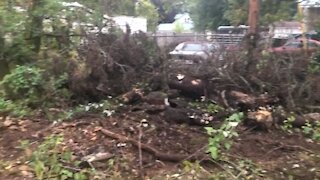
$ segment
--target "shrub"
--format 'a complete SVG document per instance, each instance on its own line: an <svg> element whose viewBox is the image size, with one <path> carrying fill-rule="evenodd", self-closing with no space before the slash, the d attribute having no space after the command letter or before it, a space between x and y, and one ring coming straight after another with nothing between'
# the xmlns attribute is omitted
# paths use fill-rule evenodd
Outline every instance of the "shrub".
<svg viewBox="0 0 320 180"><path fill-rule="evenodd" d="M44 82L42 75L43 70L40 69L35 67L25 66L17 66L10 74L6 75L0 84L3 89L4 93L4 97L11 100L16 101L22 100L26 102L27 105L34 105L38 103L40 99L39 98L43 92L44 90L43 86Z"/></svg>
<svg viewBox="0 0 320 180"><path fill-rule="evenodd" d="M208 151L213 159L219 159L221 154L221 151L224 147L224 149L228 150L231 148L232 144L232 138L237 137L238 137L238 133L236 132L236 128L242 120L244 116L245 115L241 112L237 113L235 113L231 115L231 116L227 118L219 129L214 129L211 127L206 127L207 133L209 136Z"/></svg>
<svg viewBox="0 0 320 180"><path fill-rule="evenodd" d="M77 166L80 162L75 161L72 156L74 155L71 151L63 150L62 144L63 142L63 136L59 135L52 135L45 138L44 142L43 142L33 151L29 160L29 165L33 170L38 180L47 179L58 179L65 180L69 179L82 180L88 180L88 175L86 170L75 171L76 168L70 168L66 165L70 165ZM27 156L29 150L31 153L31 144L27 141L21 141L20 149L25 150Z"/></svg>
<svg viewBox="0 0 320 180"><path fill-rule="evenodd" d="M3 98L1 102L3 106L5 106L7 110L11 112L11 115L20 116L25 116L29 114L32 110L39 108L48 108L52 107L61 106L63 102L69 98L70 94L68 90L63 87L67 80L68 76L65 74L56 77L44 76L46 70L40 68L35 66L17 66L10 74L6 75L0 83L0 87L3 93Z"/></svg>

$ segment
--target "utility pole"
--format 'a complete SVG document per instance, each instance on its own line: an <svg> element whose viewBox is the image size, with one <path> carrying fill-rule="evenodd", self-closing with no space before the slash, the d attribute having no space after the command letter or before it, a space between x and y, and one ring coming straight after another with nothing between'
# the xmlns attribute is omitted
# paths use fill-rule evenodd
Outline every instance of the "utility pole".
<svg viewBox="0 0 320 180"><path fill-rule="evenodd" d="M259 13L260 5L259 1L261 0L250 0L249 7L249 15L248 19L249 29L249 34L257 34L258 30Z"/></svg>
<svg viewBox="0 0 320 180"><path fill-rule="evenodd" d="M259 38L259 20L260 0L249 0L249 15L248 20L249 30L247 34L246 38L248 53L248 61L246 70L249 72L254 68L257 60L255 55L257 52L257 46Z"/></svg>
<svg viewBox="0 0 320 180"><path fill-rule="evenodd" d="M306 49L308 48L306 33L306 21L304 15L304 7L302 7L300 3L297 4L298 16L299 20L301 24L302 36L303 46L303 50L305 54L306 56L307 54L307 53Z"/></svg>

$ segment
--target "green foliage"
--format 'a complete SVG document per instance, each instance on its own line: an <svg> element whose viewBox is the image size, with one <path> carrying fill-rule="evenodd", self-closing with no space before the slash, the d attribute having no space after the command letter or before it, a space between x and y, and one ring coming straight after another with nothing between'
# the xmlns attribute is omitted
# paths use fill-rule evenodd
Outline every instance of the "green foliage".
<svg viewBox="0 0 320 180"><path fill-rule="evenodd" d="M296 14L297 9L296 2L289 0L280 1L276 0L263 0L259 3L261 3L260 20L260 24L263 25L268 25L276 21L283 20L292 20L294 15ZM225 18L229 20L232 25L235 25L246 24L248 19L248 13L249 1L243 0L228 0L228 7L224 14Z"/></svg>
<svg viewBox="0 0 320 180"><path fill-rule="evenodd" d="M30 115L32 111L30 108L26 107L21 103L10 101L12 100L7 100L1 97L0 98L0 114L10 114L11 116L22 117Z"/></svg>
<svg viewBox="0 0 320 180"><path fill-rule="evenodd" d="M18 116L23 116L30 115L31 111L30 107L38 106L41 101L40 97L44 90L42 85L44 84L41 73L43 72L41 69L33 67L25 66L17 66L17 68L13 70L10 74L6 75L2 81L0 82L0 86L3 91L3 98L2 102L6 107L6 111L10 112L11 115Z"/></svg>
<svg viewBox="0 0 320 180"><path fill-rule="evenodd" d="M105 100L98 103L92 103L84 104L86 105L81 104L73 108L70 108L70 110L63 111L63 110L57 113L57 112L52 113L51 111L46 112L46 116L47 116L49 120L62 121L67 120L71 120L77 116L83 114L92 113L103 116L108 117L113 115L118 107L118 106L122 106L122 104L120 104L116 101L117 102L113 102L110 100Z"/></svg>
<svg viewBox="0 0 320 180"><path fill-rule="evenodd" d="M66 74L61 75L57 77L53 77L44 78L44 70L34 66L17 66L10 74L6 75L0 83L0 87L3 92L3 98L0 103L5 104L7 110L11 111L11 115L18 116L25 116L31 113L32 109L41 108L47 108L56 106L62 102L61 100L69 99L70 93L65 89L63 87L67 78Z"/></svg>
<svg viewBox="0 0 320 180"><path fill-rule="evenodd" d="M159 20L159 16L154 5L148 0L140 0L137 6L136 7L136 13L139 17L140 16L147 18L147 21L148 31L152 31L156 30L156 26L157 26Z"/></svg>
<svg viewBox="0 0 320 180"><path fill-rule="evenodd" d="M42 74L43 70L40 69L35 67L23 66L17 66L9 75L5 76L3 80L0 85L4 88L5 97L11 99L11 100L24 99L29 99L31 103L36 102L38 99L38 95L43 91L42 84L44 83L42 78Z"/></svg>
<svg viewBox="0 0 320 180"><path fill-rule="evenodd" d="M224 12L226 11L227 7L227 2L224 0L223 1L219 0L191 0L190 2L190 6L191 16L195 25L196 29L200 31L209 30L214 30L219 26L224 24L228 24L228 22L224 17Z"/></svg>
<svg viewBox="0 0 320 180"><path fill-rule="evenodd" d="M175 22L174 31L177 33L182 33L184 31L184 27L182 23L178 22L176 24Z"/></svg>
<svg viewBox="0 0 320 180"><path fill-rule="evenodd" d="M14 7L7 2L9 1L5 1L0 4L0 60L9 64L20 64L26 62L30 62L32 58L31 46L29 46L27 41L25 37L25 29L27 22L27 18L23 12L18 11L13 8Z"/></svg>
<svg viewBox="0 0 320 180"><path fill-rule="evenodd" d="M190 106L197 109L207 113L214 114L220 112L224 110L224 108L216 104L205 102L192 102L188 104L190 105Z"/></svg>
<svg viewBox="0 0 320 180"><path fill-rule="evenodd" d="M198 1L194 0L190 0L191 5L190 9L192 16L192 18L195 23L196 29L201 31L208 30L215 30L217 26L224 25L234 25L247 24L248 17L248 13L249 1L245 0L202 0ZM276 0L261 0L260 3L261 3L260 8L261 8L260 15L260 21L259 21L261 25L268 25L276 21L285 20L293 20L297 10L296 2L291 0L286 0L282 1Z"/></svg>
<svg viewBox="0 0 320 180"><path fill-rule="evenodd" d="M241 111L240 113L235 113L226 119L219 129L214 129L211 127L206 127L207 133L210 137L209 138L208 151L210 154L212 158L216 160L220 158L220 154L222 149L224 148L224 149L228 150L231 148L232 144L232 138L236 137L239 135L238 134L235 130L238 125L241 121L243 119L244 115Z"/></svg>
<svg viewBox="0 0 320 180"><path fill-rule="evenodd" d="M80 180L87 180L88 178L86 171L80 171L78 172L66 167L65 163L72 164L74 166L80 162L75 162L72 158L73 154L69 151L62 151L61 147L63 140L63 136L59 135L52 135L45 138L44 142L39 145L36 150L32 151L32 154L29 161L29 164L33 169L36 176L38 180L49 179L58 179L65 180L69 179ZM22 141L19 147L26 151L30 151L31 146L28 141Z"/></svg>
<svg viewBox="0 0 320 180"><path fill-rule="evenodd" d="M224 18L228 19L232 25L237 25L246 24L248 17L248 8L247 8L249 4L247 3L250 3L246 0L228 0L228 7L226 11L224 13Z"/></svg>
<svg viewBox="0 0 320 180"><path fill-rule="evenodd" d="M285 131L286 131L290 133L292 133L293 126L293 122L297 119L296 118L294 114L291 114L291 116L290 114L286 120L285 119L282 126L280 127Z"/></svg>
<svg viewBox="0 0 320 180"><path fill-rule="evenodd" d="M302 132L307 135L311 137L313 140L320 141L320 125L319 121L318 123L315 123L317 124L313 126L310 122L308 122L303 126L302 127Z"/></svg>
<svg viewBox="0 0 320 180"><path fill-rule="evenodd" d="M319 49L316 53L315 52L311 58L310 62L308 66L308 72L311 73L320 73L320 51Z"/></svg>

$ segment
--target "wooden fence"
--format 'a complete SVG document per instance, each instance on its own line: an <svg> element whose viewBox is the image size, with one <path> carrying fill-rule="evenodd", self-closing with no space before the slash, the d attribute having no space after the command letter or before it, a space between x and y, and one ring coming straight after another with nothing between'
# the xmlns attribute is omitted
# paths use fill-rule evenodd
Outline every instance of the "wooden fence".
<svg viewBox="0 0 320 180"><path fill-rule="evenodd" d="M154 34L149 34L149 36L153 38L157 43L160 47L164 47L172 45L175 45L182 42L189 41L202 41L217 42L221 44L226 45L235 44L241 42L244 37L244 34L209 34L189 33L156 33Z"/></svg>

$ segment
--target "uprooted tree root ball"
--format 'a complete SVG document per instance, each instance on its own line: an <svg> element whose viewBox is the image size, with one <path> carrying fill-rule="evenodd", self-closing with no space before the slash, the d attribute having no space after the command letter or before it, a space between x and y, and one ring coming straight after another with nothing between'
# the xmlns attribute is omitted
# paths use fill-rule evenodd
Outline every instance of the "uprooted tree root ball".
<svg viewBox="0 0 320 180"><path fill-rule="evenodd" d="M142 87L144 83L148 83L156 72L160 72L163 60L156 44L143 33L132 35L128 32L125 34L103 34L88 36L83 45L79 49L78 58L73 61L70 79L70 87L75 96L78 98L88 99L97 101L109 95L118 95L127 91L139 83Z"/></svg>

